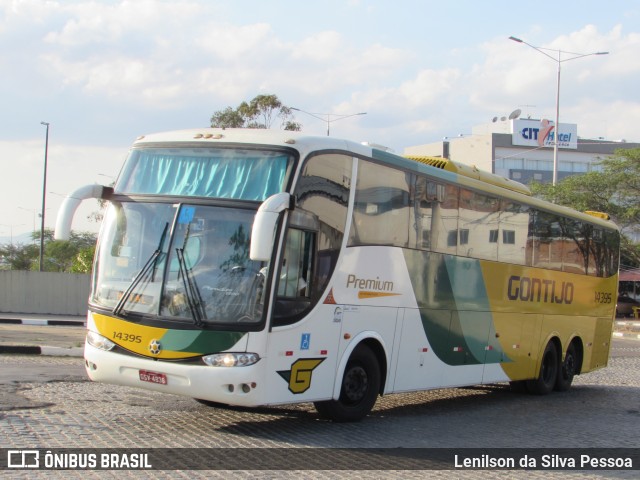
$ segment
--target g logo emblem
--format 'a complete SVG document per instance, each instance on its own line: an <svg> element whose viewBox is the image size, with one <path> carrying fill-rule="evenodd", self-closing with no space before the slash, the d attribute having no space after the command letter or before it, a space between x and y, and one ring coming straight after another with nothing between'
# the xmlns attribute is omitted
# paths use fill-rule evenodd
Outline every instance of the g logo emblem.
<svg viewBox="0 0 640 480"><path fill-rule="evenodd" d="M291 370L287 371L278 371L277 373L288 382L290 391L295 394L300 394L306 392L310 387L313 370L326 359L324 358L316 358L314 359L299 359L291 365Z"/></svg>

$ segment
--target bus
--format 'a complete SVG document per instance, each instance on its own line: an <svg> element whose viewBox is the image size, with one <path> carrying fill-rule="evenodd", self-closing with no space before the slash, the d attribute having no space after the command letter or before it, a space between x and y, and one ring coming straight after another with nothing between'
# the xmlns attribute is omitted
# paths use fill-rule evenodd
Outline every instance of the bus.
<svg viewBox="0 0 640 480"><path fill-rule="evenodd" d="M441 158L400 156L375 146L287 131L207 128L145 135L136 140L113 187L91 185L77 189L64 200L56 224L56 238L68 237L75 209L83 199L100 198L108 204L97 243L88 309L85 355L87 373L92 380L188 396L208 405L260 406L312 402L321 416L338 422L357 421L368 415L380 395L510 381L512 388L539 395L569 389L574 376L607 366L618 282L619 230L604 214L582 213L534 198L525 185Z"/></svg>

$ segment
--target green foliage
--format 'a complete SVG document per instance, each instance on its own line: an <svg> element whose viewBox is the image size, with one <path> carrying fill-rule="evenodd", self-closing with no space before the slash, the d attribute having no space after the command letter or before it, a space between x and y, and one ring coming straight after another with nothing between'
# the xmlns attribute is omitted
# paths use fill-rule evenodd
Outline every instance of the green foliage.
<svg viewBox="0 0 640 480"><path fill-rule="evenodd" d="M24 246L20 244L7 244L0 247L0 256L3 261L3 269L12 270L32 270L38 268L39 246L31 244Z"/></svg>
<svg viewBox="0 0 640 480"><path fill-rule="evenodd" d="M53 231L45 228L44 237L44 252L43 271L86 273L91 272L91 266L96 239L96 234L89 232L72 232L69 241L53 240ZM3 259L4 268L14 270L39 270L40 258L40 232L36 231L31 234L34 241L28 245L17 244L0 246L0 255Z"/></svg>
<svg viewBox="0 0 640 480"><path fill-rule="evenodd" d="M235 109L229 106L222 110L216 111L211 118L211 126L222 128L253 128L264 129L271 128L275 121L279 118L282 129L299 131L301 128L301 124L292 120L293 116L290 108L282 104L276 95L258 95L249 102L243 102Z"/></svg>
<svg viewBox="0 0 640 480"><path fill-rule="evenodd" d="M241 128L245 126L245 120L238 110L232 108L232 107L228 107L223 110L218 111L214 113L211 119L211 127L232 128Z"/></svg>
<svg viewBox="0 0 640 480"><path fill-rule="evenodd" d="M95 252L95 246L92 246L81 249L76 256L71 266L70 272L75 273L89 273L91 272L93 260Z"/></svg>
<svg viewBox="0 0 640 480"><path fill-rule="evenodd" d="M601 160L602 171L592 172L582 175L570 176L555 185L534 183L531 186L533 194L552 202L582 211L590 210L608 213L613 221L620 227L623 234L621 249L621 263L628 265L640 265L640 249L638 245L632 243L624 234L640 227L640 149L617 149L614 156Z"/></svg>

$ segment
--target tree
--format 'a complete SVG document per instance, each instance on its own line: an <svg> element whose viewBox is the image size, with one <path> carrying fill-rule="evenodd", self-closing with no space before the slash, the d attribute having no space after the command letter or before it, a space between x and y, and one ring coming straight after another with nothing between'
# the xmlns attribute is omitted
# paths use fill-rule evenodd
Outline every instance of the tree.
<svg viewBox="0 0 640 480"><path fill-rule="evenodd" d="M285 130L299 131L301 128L301 124L293 120L292 109L282 104L276 95L270 95L258 95L249 102L243 102L235 109L229 106L222 110L216 111L211 118L211 126L222 128L255 128L264 129L271 128L275 121L279 119L281 123L281 127Z"/></svg>
<svg viewBox="0 0 640 480"><path fill-rule="evenodd" d="M96 241L96 234L89 232L71 232L69 240L51 240L46 243L44 261L46 271L72 272L74 268L79 268L81 264L78 261L78 256L82 251L94 248ZM90 272L90 261L85 271Z"/></svg>
<svg viewBox="0 0 640 480"><path fill-rule="evenodd" d="M96 234L89 232L71 232L70 239L65 241L53 240L53 230L45 229L44 240L45 238L43 266L45 271L87 273L91 272L91 266L96 239ZM0 254L7 269L16 270L39 270L39 245L31 244L25 246L12 244L0 246ZM31 238L39 240L40 232L34 231Z"/></svg>
<svg viewBox="0 0 640 480"><path fill-rule="evenodd" d="M3 269L12 270L31 270L33 266L38 264L39 248L37 245L31 244L24 246L21 244L9 244L0 246L0 256L3 261Z"/></svg>
<svg viewBox="0 0 640 480"><path fill-rule="evenodd" d="M568 177L555 185L547 184L533 183L531 187L533 194L555 203L573 208L580 211L597 211L609 214L611 218L620 228L623 235L621 246L622 263L630 265L640 265L640 246L631 242L627 235L640 227L640 149L618 149L613 156L603 159L600 163L602 170Z"/></svg>
<svg viewBox="0 0 640 480"><path fill-rule="evenodd" d="M241 115L239 111L230 107L228 107L223 110L218 111L214 113L211 119L211 127L232 128L241 128L245 127L245 118Z"/></svg>
<svg viewBox="0 0 640 480"><path fill-rule="evenodd" d="M71 266L70 271L72 273L90 273L92 268L93 260L95 252L95 244L93 246L81 249L76 256Z"/></svg>

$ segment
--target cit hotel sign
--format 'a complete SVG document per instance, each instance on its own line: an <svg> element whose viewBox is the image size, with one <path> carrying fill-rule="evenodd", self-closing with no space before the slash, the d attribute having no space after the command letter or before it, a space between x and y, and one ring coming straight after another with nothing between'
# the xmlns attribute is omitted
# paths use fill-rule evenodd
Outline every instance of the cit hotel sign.
<svg viewBox="0 0 640 480"><path fill-rule="evenodd" d="M554 122L547 120L514 119L512 122L512 144L515 145L533 147L554 147L556 132ZM577 149L577 124L560 124L558 136L559 142L557 147L568 149Z"/></svg>

